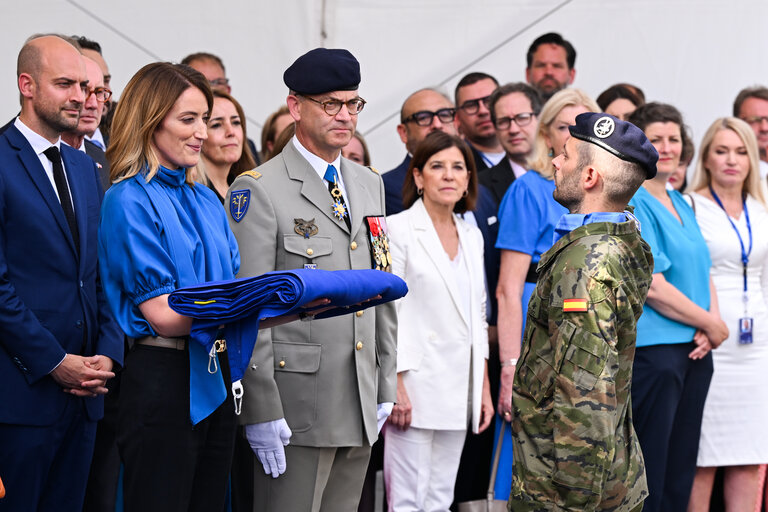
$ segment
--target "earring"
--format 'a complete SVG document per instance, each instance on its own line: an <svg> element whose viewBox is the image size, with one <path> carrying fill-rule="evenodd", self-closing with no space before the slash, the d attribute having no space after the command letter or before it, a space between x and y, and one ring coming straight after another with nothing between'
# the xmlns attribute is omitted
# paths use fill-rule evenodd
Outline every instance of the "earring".
<svg viewBox="0 0 768 512"><path fill-rule="evenodd" d="M462 197L466 197L468 195L468 191L469 190L465 189L462 195Z"/></svg>
<svg viewBox="0 0 768 512"><path fill-rule="evenodd" d="M550 148L548 152L548 157L552 158L555 157L553 148Z"/></svg>
<svg viewBox="0 0 768 512"><path fill-rule="evenodd" d="M418 196L422 196L423 192L423 189L421 188L417 188L417 194Z"/></svg>

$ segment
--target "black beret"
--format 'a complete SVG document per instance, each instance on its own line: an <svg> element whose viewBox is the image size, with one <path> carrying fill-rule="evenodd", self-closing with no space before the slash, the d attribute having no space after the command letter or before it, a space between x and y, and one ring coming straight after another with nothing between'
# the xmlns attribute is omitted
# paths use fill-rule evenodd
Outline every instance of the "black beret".
<svg viewBox="0 0 768 512"><path fill-rule="evenodd" d="M347 49L336 49L316 48L299 57L284 73L284 82L289 89L297 93L310 95L338 91L346 91L357 90L361 79L359 62Z"/></svg>
<svg viewBox="0 0 768 512"><path fill-rule="evenodd" d="M643 131L633 124L619 119L609 114L588 112L576 116L575 125L569 127L570 135L576 138L599 146L620 159L638 164L645 170L647 179L653 178L657 173L656 165L658 158L658 153L646 136Z"/></svg>

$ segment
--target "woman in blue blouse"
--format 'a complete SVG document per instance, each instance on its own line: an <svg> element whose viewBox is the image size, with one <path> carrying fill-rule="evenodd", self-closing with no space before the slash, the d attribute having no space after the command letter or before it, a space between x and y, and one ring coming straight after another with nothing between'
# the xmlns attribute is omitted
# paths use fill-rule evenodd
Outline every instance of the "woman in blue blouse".
<svg viewBox="0 0 768 512"><path fill-rule="evenodd" d="M646 499L643 511L686 510L696 467L702 413L713 369L710 350L717 347L728 335L728 329L720 318L716 296L710 277L711 263L707 246L696 222L694 213L678 191L666 189L667 181L677 168L682 150L682 116L673 106L657 103L649 103L637 109L628 120L643 130L659 154L656 178L645 181L630 203L640 223L642 236L650 245L654 259L653 281L637 329L637 346L632 384L633 419L643 453L650 496Z"/></svg>
<svg viewBox="0 0 768 512"><path fill-rule="evenodd" d="M141 69L127 84L115 113L108 156L113 184L103 201L99 241L101 277L109 303L124 332L135 340L122 376L117 439L125 470L124 487L125 511L152 511L223 510L235 433L234 403L231 397L225 345L217 342L218 353L208 354L202 346L187 341L192 319L178 315L168 307L168 294L180 287L234 278L239 266L239 253L224 212L214 192L202 185L195 186L187 170L198 163L213 98L204 75L185 66L154 62Z"/></svg>
<svg viewBox="0 0 768 512"><path fill-rule="evenodd" d="M499 232L496 245L501 251L500 275L496 292L498 300L498 329L501 370L501 383L497 408L496 439L497 445L503 419L506 425L495 486L495 499L507 500L510 493L512 473L511 410L512 382L523 335L527 305L536 282L536 267L540 258L553 244L554 227L567 210L553 199L554 188L552 158L561 152L569 135L568 126L573 125L578 114L600 110L593 100L579 89L569 88L554 94L543 107L538 117L538 126L531 169L513 182L502 200L499 210Z"/></svg>

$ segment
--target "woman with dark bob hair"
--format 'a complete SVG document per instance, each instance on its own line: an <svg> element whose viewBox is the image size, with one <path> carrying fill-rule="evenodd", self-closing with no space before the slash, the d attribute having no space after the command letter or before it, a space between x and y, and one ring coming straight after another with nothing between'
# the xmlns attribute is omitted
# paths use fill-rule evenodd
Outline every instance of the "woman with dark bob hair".
<svg viewBox="0 0 768 512"><path fill-rule="evenodd" d="M641 317L638 322L632 389L633 420L644 456L649 492L643 511L686 511L695 473L703 409L713 370L711 350L721 344L728 335L728 329L720 317L716 293L710 275L711 262L708 249L691 208L678 191L666 189L667 181L677 169L682 151L684 122L679 111L670 104L648 103L638 108L628 120L643 130L659 154L656 177L645 181L630 202L640 223L643 237L650 246L654 260L653 279Z"/></svg>
<svg viewBox="0 0 768 512"><path fill-rule="evenodd" d="M387 218L390 233L393 272L404 279L409 287L409 294L398 302L397 403L385 427L384 474L390 510L448 510L453 499L455 482L468 424L476 434L488 428L494 413L487 373L488 341L487 337L485 276L483 264L483 240L480 230L457 215L472 209L477 198L477 177L473 157L467 145L458 137L439 131L430 134L417 146L403 188L404 211Z"/></svg>
<svg viewBox="0 0 768 512"><path fill-rule="evenodd" d="M235 422L225 343L219 340L210 354L199 344L188 341L192 319L176 314L168 305L168 295L177 288L213 281L233 279L240 265L239 252L224 211L213 190L194 183L188 170L199 162L202 144L207 138L206 124L215 100L204 76L188 66L154 62L140 69L125 88L114 116L109 151L112 185L103 200L99 239L100 274L108 301L123 331L134 340L122 376L118 417L117 441L124 467L125 510L129 512L223 510L234 444ZM275 326L275 322L262 322L261 327Z"/></svg>
<svg viewBox="0 0 768 512"><path fill-rule="evenodd" d="M597 97L596 102L603 111L616 117L626 121L629 117L637 108L645 103L644 98L639 94L628 84L615 84L604 91Z"/></svg>

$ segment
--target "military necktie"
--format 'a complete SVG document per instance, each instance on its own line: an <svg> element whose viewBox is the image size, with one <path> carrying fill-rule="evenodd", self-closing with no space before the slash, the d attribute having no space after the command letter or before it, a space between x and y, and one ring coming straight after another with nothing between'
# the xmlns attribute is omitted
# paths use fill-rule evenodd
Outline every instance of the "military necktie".
<svg viewBox="0 0 768 512"><path fill-rule="evenodd" d="M43 152L53 165L53 171L54 181L61 205L71 233L73 238L76 249L79 255L79 232L68 186L59 150L56 146L51 146Z"/></svg>
<svg viewBox="0 0 768 512"><path fill-rule="evenodd" d="M340 187L338 185L338 176L336 168L333 165L329 164L325 173L324 178L328 183L328 188L333 200L332 205L332 209L334 214L338 220L344 220L348 228L351 230L351 224L347 207L344 200Z"/></svg>

